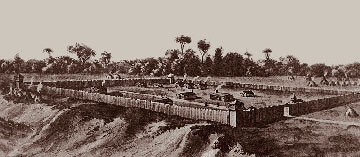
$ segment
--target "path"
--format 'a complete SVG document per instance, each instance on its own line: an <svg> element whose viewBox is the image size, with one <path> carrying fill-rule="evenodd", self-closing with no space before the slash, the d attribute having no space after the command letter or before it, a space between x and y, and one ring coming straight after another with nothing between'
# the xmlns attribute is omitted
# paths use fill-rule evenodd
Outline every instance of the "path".
<svg viewBox="0 0 360 157"><path fill-rule="evenodd" d="M344 125L350 126L351 125L360 126L360 123L358 122L350 122L338 121L328 120L322 119L318 119L306 117L298 117L292 116L288 116L286 117L292 118L298 120L305 120L318 122L327 123L335 124Z"/></svg>

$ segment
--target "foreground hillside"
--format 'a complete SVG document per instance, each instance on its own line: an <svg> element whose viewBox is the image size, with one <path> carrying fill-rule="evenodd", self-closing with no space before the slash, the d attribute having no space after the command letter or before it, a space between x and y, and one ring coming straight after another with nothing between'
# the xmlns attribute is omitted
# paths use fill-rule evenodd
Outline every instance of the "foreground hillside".
<svg viewBox="0 0 360 157"><path fill-rule="evenodd" d="M78 101L67 98L48 98L47 102L39 104L14 104L5 100L1 96L0 101L0 156L255 156L248 154L279 156L293 156L299 155L304 156L339 155L359 155L360 147L360 128L355 126L342 126L295 120L289 120L277 123L261 128L253 128L233 129L229 127L205 122L189 120L176 117L169 117L165 115L134 108L125 108L112 105Z"/></svg>
<svg viewBox="0 0 360 157"><path fill-rule="evenodd" d="M138 109L130 109L111 105L80 102L66 98L58 98L46 104L14 104L1 98L0 113L1 116L0 121L1 128L0 133L0 156L105 156L182 156L180 155L190 156L194 155L198 156L209 151L215 155L219 150L211 147L220 135L215 134L210 137L210 134L204 137L192 134L197 131L193 126L205 126L210 124L203 122L198 122L190 120L181 119L174 117L170 118L156 113ZM203 139L208 137L209 139L203 141Z"/></svg>

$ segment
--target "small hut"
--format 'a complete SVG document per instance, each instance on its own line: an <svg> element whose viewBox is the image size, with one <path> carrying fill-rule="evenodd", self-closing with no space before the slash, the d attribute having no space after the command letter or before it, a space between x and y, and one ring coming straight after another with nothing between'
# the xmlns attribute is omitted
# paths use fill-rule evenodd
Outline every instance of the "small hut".
<svg viewBox="0 0 360 157"><path fill-rule="evenodd" d="M310 74L307 74L305 77L306 82L307 81L311 81L312 79Z"/></svg>
<svg viewBox="0 0 360 157"><path fill-rule="evenodd" d="M336 86L340 86L341 84L339 80L335 81Z"/></svg>
<svg viewBox="0 0 360 157"><path fill-rule="evenodd" d="M329 86L336 86L336 82L333 80L332 79L329 83Z"/></svg>
<svg viewBox="0 0 360 157"><path fill-rule="evenodd" d="M350 79L346 73L345 72L345 77L344 82L347 86L351 85L351 83Z"/></svg>
<svg viewBox="0 0 360 157"><path fill-rule="evenodd" d="M311 87L318 87L318 86L312 79L310 82L309 80L308 86Z"/></svg>
<svg viewBox="0 0 360 157"><path fill-rule="evenodd" d="M323 76L322 80L320 82L321 85L329 85L329 81L327 80L325 76Z"/></svg>
<svg viewBox="0 0 360 157"><path fill-rule="evenodd" d="M288 75L288 80L294 81L295 79L296 78L292 75L290 75L289 77Z"/></svg>
<svg viewBox="0 0 360 157"><path fill-rule="evenodd" d="M168 74L167 78L170 79L170 84L174 84L175 83L175 79L174 74L170 73L171 74Z"/></svg>
<svg viewBox="0 0 360 157"><path fill-rule="evenodd" d="M358 82L354 81L355 82L352 82L353 87L354 86L358 85Z"/></svg>
<svg viewBox="0 0 360 157"><path fill-rule="evenodd" d="M112 77L113 75L113 79L121 79L121 76L118 74L113 74Z"/></svg>
<svg viewBox="0 0 360 157"><path fill-rule="evenodd" d="M346 111L345 115L349 117L358 117L359 116L357 112L352 108L351 107Z"/></svg>
<svg viewBox="0 0 360 157"><path fill-rule="evenodd" d="M341 84L341 86L348 86L348 83L346 81L342 81Z"/></svg>
<svg viewBox="0 0 360 157"><path fill-rule="evenodd" d="M113 79L114 78L112 74L109 73L106 77L108 79Z"/></svg>
<svg viewBox="0 0 360 157"><path fill-rule="evenodd" d="M351 86L352 84L350 80L346 81L344 81L345 85L347 86Z"/></svg>

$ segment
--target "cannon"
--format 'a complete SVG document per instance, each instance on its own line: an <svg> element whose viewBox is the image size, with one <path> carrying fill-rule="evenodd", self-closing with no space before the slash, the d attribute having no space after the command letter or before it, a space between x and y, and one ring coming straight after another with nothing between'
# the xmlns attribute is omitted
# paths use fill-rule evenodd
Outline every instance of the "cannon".
<svg viewBox="0 0 360 157"><path fill-rule="evenodd" d="M229 93L219 93L217 89L216 88L215 93L211 93L210 95L210 99L215 100L216 100L227 102L234 101L235 99L233 95Z"/></svg>
<svg viewBox="0 0 360 157"><path fill-rule="evenodd" d="M177 94L177 96L179 99L190 100L198 99L199 97L195 94L197 93L191 92L185 92Z"/></svg>
<svg viewBox="0 0 360 157"><path fill-rule="evenodd" d="M157 102L167 104L173 105L173 102L170 98L164 97L160 98L156 98L155 100L152 101Z"/></svg>
<svg viewBox="0 0 360 157"><path fill-rule="evenodd" d="M246 90L240 93L240 95L244 97L255 97L255 95L253 91L249 90Z"/></svg>

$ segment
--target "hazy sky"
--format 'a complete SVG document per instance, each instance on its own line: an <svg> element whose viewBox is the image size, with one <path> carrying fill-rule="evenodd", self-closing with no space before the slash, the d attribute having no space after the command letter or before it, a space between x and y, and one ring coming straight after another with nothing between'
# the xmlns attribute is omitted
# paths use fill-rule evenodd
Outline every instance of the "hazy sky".
<svg viewBox="0 0 360 157"><path fill-rule="evenodd" d="M167 49L180 49L180 45L174 42L175 37L181 35L191 36L193 42L185 47L197 50L196 42L204 38L211 43L210 54L214 54L215 48L222 46L225 52L238 52L243 54L247 50L254 55L254 59L265 58L261 52L265 48L271 48L273 52L270 57L275 59L290 54L309 64L317 63L338 64L359 61L360 55L359 39L360 35L360 1L305 0L299 1L278 0L266 1L217 1L201 0L193 1L189 0L175 1L166 0L162 1L119 1L101 1L79 0L75 1L65 0L52 2L35 0L31 1L24 0L20 1L0 1L0 58L11 58L18 52L23 59L35 58L42 59L48 56L41 51L47 47L53 48L55 56L68 54L66 47L77 42L86 44L91 47L99 54L104 51L110 52L116 60L163 56Z"/></svg>

